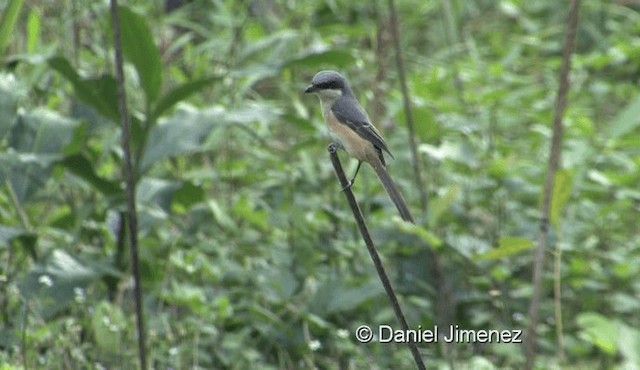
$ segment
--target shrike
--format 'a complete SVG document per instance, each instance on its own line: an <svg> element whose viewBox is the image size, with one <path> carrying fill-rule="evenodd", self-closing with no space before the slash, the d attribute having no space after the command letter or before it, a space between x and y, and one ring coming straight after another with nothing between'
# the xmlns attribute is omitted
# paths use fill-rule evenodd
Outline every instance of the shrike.
<svg viewBox="0 0 640 370"><path fill-rule="evenodd" d="M393 157L381 135L371 122L368 116L354 96L347 80L341 75L334 71L319 71L314 77L310 86L306 88L305 93L314 93L319 96L323 114L330 135L336 144L358 160L358 166L349 186L353 183L363 161L367 162L375 171L387 193L399 212L403 220L414 223L413 218L403 198L386 169L386 163L383 155L383 151Z"/></svg>

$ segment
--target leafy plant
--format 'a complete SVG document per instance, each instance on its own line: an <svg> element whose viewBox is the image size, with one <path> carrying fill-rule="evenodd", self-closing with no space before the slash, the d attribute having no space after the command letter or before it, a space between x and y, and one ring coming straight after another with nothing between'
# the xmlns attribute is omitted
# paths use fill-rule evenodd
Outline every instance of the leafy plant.
<svg viewBox="0 0 640 370"><path fill-rule="evenodd" d="M412 368L411 354L400 344L358 343L352 335L359 325L391 324L395 322L327 158L325 131L317 101L301 93L317 69L338 69L350 78L357 96L386 138L395 157L388 166L419 222L416 226L401 225L372 172L363 168L354 189L411 326L449 325L479 329L524 329L528 320L533 254L529 248L536 235L566 15L566 4L552 1L398 2L398 19L419 154L423 162L428 206L422 209L407 148L409 135L389 36L388 13L383 3L191 1L169 12L154 2L129 1L120 8L139 217L140 255L150 363L154 368ZM118 105L108 7L98 2L41 2L24 7L20 0L2 3L0 94L0 359L6 368L135 367L137 350L126 236ZM640 16L636 5L616 2L582 2L565 122L562 168L553 196L549 244L558 269L545 268L536 367L588 368L633 366L638 363L638 257L638 159L637 26ZM489 343L469 346L420 345L428 367L522 367L525 359L518 345ZM348 174L356 165L339 153ZM553 298L554 283L561 288L560 305ZM562 310L563 326L554 320L557 306Z"/></svg>

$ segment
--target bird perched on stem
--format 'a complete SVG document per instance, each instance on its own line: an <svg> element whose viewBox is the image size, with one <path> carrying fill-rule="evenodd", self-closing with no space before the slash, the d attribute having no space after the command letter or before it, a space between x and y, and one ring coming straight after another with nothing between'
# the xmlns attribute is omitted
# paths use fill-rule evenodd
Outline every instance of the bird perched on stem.
<svg viewBox="0 0 640 370"><path fill-rule="evenodd" d="M381 135L371 122L368 116L354 96L347 80L337 72L329 70L317 72L310 85L306 88L305 93L314 93L319 96L324 119L327 125L329 133L333 141L350 155L358 160L358 165L349 186L352 186L362 162L367 162L373 168L390 198L398 210L403 220L414 223L413 218L401 194L386 169L386 164L383 154L385 152L394 158Z"/></svg>

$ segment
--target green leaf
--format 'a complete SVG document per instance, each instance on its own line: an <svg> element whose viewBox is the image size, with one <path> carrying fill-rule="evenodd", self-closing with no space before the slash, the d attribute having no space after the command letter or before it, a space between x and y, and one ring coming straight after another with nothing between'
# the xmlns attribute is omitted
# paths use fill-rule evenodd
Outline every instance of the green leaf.
<svg viewBox="0 0 640 370"><path fill-rule="evenodd" d="M22 228L12 226L4 225L0 225L0 247L7 246L12 240L21 238L27 241L35 236L34 234Z"/></svg>
<svg viewBox="0 0 640 370"><path fill-rule="evenodd" d="M233 213L239 218L261 230L267 230L269 223L269 212L265 209L259 209L255 204L254 200L246 195L241 195L233 207Z"/></svg>
<svg viewBox="0 0 640 370"><path fill-rule="evenodd" d="M136 13L124 6L120 6L121 35L123 51L124 55L134 66L138 74L143 89L149 102L155 101L159 96L162 83L162 66L159 52L156 46L151 32L144 17Z"/></svg>
<svg viewBox="0 0 640 370"><path fill-rule="evenodd" d="M434 233L418 225L413 224L405 222L401 222L398 226L400 230L406 233L411 234L419 238L432 248L439 249L443 245L443 241Z"/></svg>
<svg viewBox="0 0 640 370"><path fill-rule="evenodd" d="M571 171L567 170L558 170L556 174L552 197L550 213L550 222L557 230L559 227L562 211L571 194L573 176Z"/></svg>
<svg viewBox="0 0 640 370"><path fill-rule="evenodd" d="M49 177L50 167L61 157L58 155L39 155L31 153L17 153L14 151L0 152L0 184L4 184L8 181L7 186L10 186L20 204L22 204L33 195L33 193L43 186Z"/></svg>
<svg viewBox="0 0 640 370"><path fill-rule="evenodd" d="M487 260L504 258L521 252L531 248L535 245L532 240L526 238L514 237L507 237L509 236L500 238L498 247L483 253L477 254L472 257L475 260Z"/></svg>
<svg viewBox="0 0 640 370"><path fill-rule="evenodd" d="M185 83L173 89L161 97L157 103L150 117L150 121L154 121L163 114L179 102L185 99L189 96L199 91L208 86L215 81L219 80L220 77L213 76Z"/></svg>
<svg viewBox="0 0 640 370"><path fill-rule="evenodd" d="M618 116L614 119L612 124L609 126L608 133L609 138L615 139L629 132L639 125L640 125L640 94L633 101L626 106Z"/></svg>
<svg viewBox="0 0 640 370"><path fill-rule="evenodd" d="M150 166L157 162L168 158L186 154L193 153L204 150L202 146L213 126L213 122L204 122L196 120L185 120L183 117L185 116L184 112L179 112L175 116L152 127L140 164L141 171L144 172L150 168Z"/></svg>
<svg viewBox="0 0 640 370"><path fill-rule="evenodd" d="M121 189L117 182L113 182L102 178L98 176L93 167L93 163L82 154L74 154L65 157L57 163L63 166L69 171L75 175L81 178L94 187L98 191L104 195L111 196L119 193Z"/></svg>
<svg viewBox="0 0 640 370"><path fill-rule="evenodd" d="M236 225L234 220L230 216L226 210L221 206L219 202L213 199L209 199L207 203L208 208L211 212L216 222L221 225L222 229L232 230L236 230Z"/></svg>
<svg viewBox="0 0 640 370"><path fill-rule="evenodd" d="M284 68L291 68L296 67L312 69L316 69L326 65L331 65L333 69L347 66L353 64L355 60L351 52L344 50L329 50L323 52L307 54L296 58L290 59L281 65Z"/></svg>
<svg viewBox="0 0 640 370"><path fill-rule="evenodd" d="M20 117L11 129L8 142L12 150L5 153L0 154L0 174L8 179L18 199L22 203L27 199L48 180L51 167L59 159L64 148L70 141L78 123L61 116L54 112L46 109L37 109Z"/></svg>
<svg viewBox="0 0 640 370"><path fill-rule="evenodd" d="M112 76L106 75L92 79L85 79L81 78L71 65L68 60L62 57L53 57L48 60L49 66L55 70L71 83L78 99L91 106L99 113L115 123L119 123L119 116L117 102L117 98L116 83Z"/></svg>
<svg viewBox="0 0 640 370"><path fill-rule="evenodd" d="M118 306L112 304L106 301L100 301L95 307L91 321L91 325L96 342L101 352L114 355L122 352L123 341L127 324L125 316Z"/></svg>
<svg viewBox="0 0 640 370"><path fill-rule="evenodd" d="M580 337L585 340L596 346L604 352L613 356L617 350L616 342L617 338L617 326L615 321L609 318L593 312L579 314L576 320L577 323L582 329L580 333Z"/></svg>
<svg viewBox="0 0 640 370"><path fill-rule="evenodd" d="M0 21L0 55L4 55L4 52L10 41L15 32L14 30L18 20L22 7L24 4L24 0L10 0L6 8L2 11L3 15Z"/></svg>
<svg viewBox="0 0 640 370"><path fill-rule="evenodd" d="M97 279L99 275L96 271L86 266L64 251L56 249L39 264L35 265L26 275L19 285L21 294L28 299L38 299L38 305L34 307L40 310L43 318L47 319L64 310L73 303L77 288L84 288Z"/></svg>
<svg viewBox="0 0 640 370"><path fill-rule="evenodd" d="M266 51L277 52L280 45L288 45L294 41L294 39L300 37L298 32L288 29L284 29L284 30L273 32L256 39L246 45L239 53L239 58L243 61L249 60L253 58L256 59L261 59L261 61L264 65L264 53L260 52Z"/></svg>
<svg viewBox="0 0 640 370"><path fill-rule="evenodd" d="M196 185L191 182L185 181L187 182L183 182L181 187L175 191L172 198L171 209L177 211L175 212L184 213L192 206L200 202L204 201L205 197L205 192L201 186Z"/></svg>
<svg viewBox="0 0 640 370"><path fill-rule="evenodd" d="M432 228L436 225L438 220L443 212L448 209L455 200L459 192L459 187L456 185L449 187L443 195L432 200L429 205L429 210L428 214L429 218L428 223L429 227Z"/></svg>
<svg viewBox="0 0 640 370"><path fill-rule="evenodd" d="M0 140L1 142L16 122L17 114L17 109L16 83L10 79L3 75L0 78Z"/></svg>
<svg viewBox="0 0 640 370"><path fill-rule="evenodd" d="M617 344L620 352L625 359L627 366L623 366L622 368L634 368L631 366L638 366L640 363L640 330L636 327L632 327L619 322L618 321L619 331L617 340Z"/></svg>
<svg viewBox="0 0 640 370"><path fill-rule="evenodd" d="M148 177L144 177L140 182L137 188L137 198L139 203L147 205L147 206L152 205L162 209L165 213L169 213L171 205L173 194L180 188L181 184L176 181L170 181L162 179Z"/></svg>
<svg viewBox="0 0 640 370"><path fill-rule="evenodd" d="M366 283L356 287L349 287L342 285L342 281L329 280L324 288L327 289L330 297L327 302L327 314L337 313L354 310L363 303L369 300L379 296L384 292L378 280L372 278Z"/></svg>
<svg viewBox="0 0 640 370"><path fill-rule="evenodd" d="M430 108L425 106L423 107L418 107L414 106L411 111L415 130L417 136L421 142L432 142L437 138L438 128L436 120ZM407 125L406 113L403 106L395 115L396 119L404 125Z"/></svg>

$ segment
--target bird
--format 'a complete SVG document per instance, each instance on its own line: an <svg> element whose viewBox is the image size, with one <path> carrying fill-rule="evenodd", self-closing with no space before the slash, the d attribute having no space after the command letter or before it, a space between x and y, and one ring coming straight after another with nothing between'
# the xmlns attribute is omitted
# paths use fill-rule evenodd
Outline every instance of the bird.
<svg viewBox="0 0 640 370"><path fill-rule="evenodd" d="M347 188L352 186L362 163L366 162L373 168L385 190L404 221L414 223L414 220L402 196L387 170L383 151L393 158L393 157L383 137L372 123L367 114L354 95L349 83L340 73L330 70L324 70L317 73L313 78L310 85L305 89L304 93L314 93L319 97L323 116L331 138L338 147L345 150L348 154L358 160L358 165L355 173Z"/></svg>

